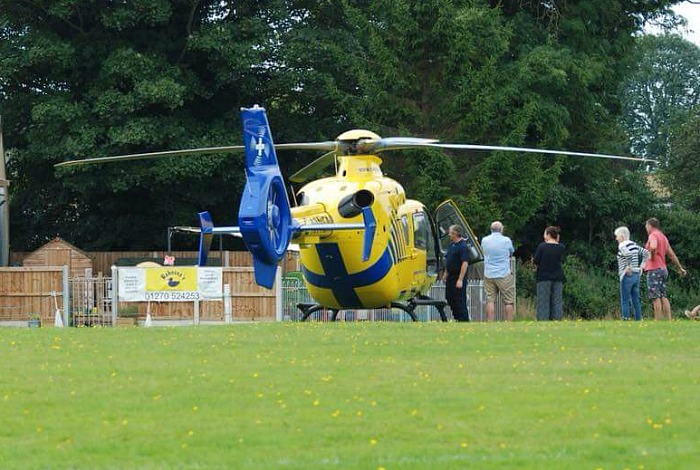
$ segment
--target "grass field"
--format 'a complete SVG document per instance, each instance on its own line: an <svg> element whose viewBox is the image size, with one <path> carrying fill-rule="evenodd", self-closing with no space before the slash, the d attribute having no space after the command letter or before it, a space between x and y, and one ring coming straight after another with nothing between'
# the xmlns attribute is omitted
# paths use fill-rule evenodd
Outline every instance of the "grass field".
<svg viewBox="0 0 700 470"><path fill-rule="evenodd" d="M700 404L700 324L693 322L645 323L587 322L487 324L393 323L268 323L210 327L67 329L0 329L0 468L352 468L371 469L442 468L700 469Z"/></svg>

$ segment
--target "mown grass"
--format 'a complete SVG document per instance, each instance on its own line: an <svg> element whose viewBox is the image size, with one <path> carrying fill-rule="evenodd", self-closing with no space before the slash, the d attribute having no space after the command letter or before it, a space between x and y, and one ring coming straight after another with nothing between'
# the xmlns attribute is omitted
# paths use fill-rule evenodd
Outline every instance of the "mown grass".
<svg viewBox="0 0 700 470"><path fill-rule="evenodd" d="M275 323L189 328L75 329L0 329L0 460L2 468L385 468L549 468L604 469L699 468L698 444L700 360L700 323L609 322L515 323L511 324Z"/></svg>

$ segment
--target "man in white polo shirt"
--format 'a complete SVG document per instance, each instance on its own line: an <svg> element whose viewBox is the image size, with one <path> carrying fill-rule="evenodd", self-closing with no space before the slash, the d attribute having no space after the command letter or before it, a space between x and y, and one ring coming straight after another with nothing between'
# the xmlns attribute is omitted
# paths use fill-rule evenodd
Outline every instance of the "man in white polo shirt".
<svg viewBox="0 0 700 470"><path fill-rule="evenodd" d="M514 251L511 239L503 235L503 224L499 221L494 221L491 225L491 234L482 239L481 244L484 254L485 275L484 286L487 298L486 311L488 321L493 321L495 316L495 304L499 291L505 305L505 321L512 321L514 313L515 291L515 282L514 275L511 271L511 264L510 259Z"/></svg>

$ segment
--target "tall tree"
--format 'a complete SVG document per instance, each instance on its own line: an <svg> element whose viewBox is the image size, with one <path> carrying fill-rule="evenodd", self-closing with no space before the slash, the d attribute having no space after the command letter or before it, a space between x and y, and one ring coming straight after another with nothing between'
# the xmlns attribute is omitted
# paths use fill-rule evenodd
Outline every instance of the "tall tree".
<svg viewBox="0 0 700 470"><path fill-rule="evenodd" d="M192 222L197 211L209 207L218 218L232 219L236 191L242 180L240 157L227 156L81 168L56 177L52 165L66 159L231 143L239 138L237 110L240 105L249 105L267 97L261 85L274 70L263 66L274 53L274 33L267 25L273 14L280 12L273 1L220 2L148 0L125 2L77 0L22 2L0 0L0 71L0 97L7 124L6 135L11 152L13 243L14 250L30 249L57 233L86 248L149 248L162 245L166 226Z"/></svg>
<svg viewBox="0 0 700 470"><path fill-rule="evenodd" d="M700 173L698 169L700 165L700 106L690 112L685 122L672 129L668 162L667 166L662 173L662 179L671 191L673 197L673 201L694 212L700 211Z"/></svg>
<svg viewBox="0 0 700 470"><path fill-rule="evenodd" d="M688 112L700 103L700 48L679 36L670 34L661 36L644 36L638 42L637 49L632 58L633 62L632 71L622 86L621 98L623 103L622 114L623 123L630 137L630 146L633 153L659 161L661 166L668 164L669 158L668 148L670 135L670 130L686 119Z"/></svg>

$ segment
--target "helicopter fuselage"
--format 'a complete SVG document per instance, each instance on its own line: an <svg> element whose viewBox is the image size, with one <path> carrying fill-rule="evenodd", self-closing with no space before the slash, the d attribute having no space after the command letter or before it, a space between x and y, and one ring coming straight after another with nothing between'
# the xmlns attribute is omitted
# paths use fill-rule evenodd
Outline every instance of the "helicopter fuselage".
<svg viewBox="0 0 700 470"><path fill-rule="evenodd" d="M300 232L293 241L299 244L302 269L310 295L319 303L330 308L376 308L386 306L395 301L405 301L426 293L437 277L438 262L435 239L435 227L425 207L418 201L407 199L403 187L392 179L383 176L380 167L381 159L373 155L339 156L339 166L336 176L317 180L307 184L299 192L299 206L292 208L292 216L301 223L362 223L361 208L370 207L376 221L376 230L368 260L362 260L364 230L347 230L308 232Z"/></svg>

